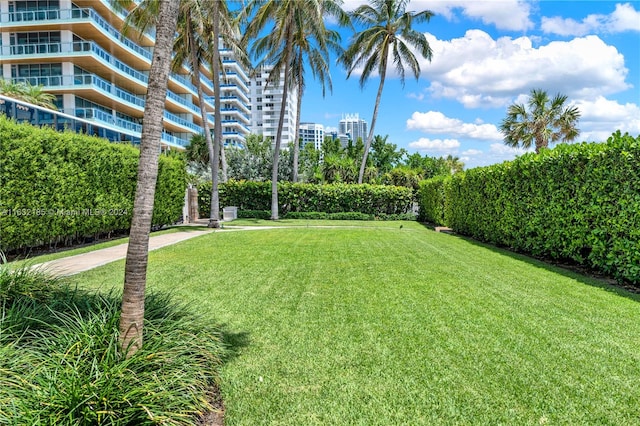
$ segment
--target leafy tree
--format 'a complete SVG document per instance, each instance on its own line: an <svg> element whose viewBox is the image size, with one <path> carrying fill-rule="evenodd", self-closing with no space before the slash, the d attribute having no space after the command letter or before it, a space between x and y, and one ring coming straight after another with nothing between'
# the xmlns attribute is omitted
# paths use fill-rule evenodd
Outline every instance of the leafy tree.
<svg viewBox="0 0 640 426"><path fill-rule="evenodd" d="M273 156L273 147L270 139L266 139L261 135L251 134L246 139L246 149L232 147L227 149L228 163L228 175L230 179L239 180L266 181L270 180L271 176ZM285 181L291 178L292 148L281 150L279 173L278 180Z"/></svg>
<svg viewBox="0 0 640 426"><path fill-rule="evenodd" d="M513 147L521 146L526 149L535 146L535 150L538 154L540 149L548 147L549 143L553 143L558 141L569 142L575 140L580 132L576 126L581 115L577 107L564 107L567 96L556 93L554 98L550 99L546 91L539 89L532 89L528 104L513 104L508 108L506 118L502 121L500 129L504 136L504 144Z"/></svg>
<svg viewBox="0 0 640 426"><path fill-rule="evenodd" d="M342 148L340 140L336 138L335 139L330 136L325 136L325 137L321 145L321 156L323 159L325 155L337 154L341 152Z"/></svg>
<svg viewBox="0 0 640 426"><path fill-rule="evenodd" d="M398 150L397 145L387 142L389 136L387 135L383 137L380 135L376 135L373 140L371 146L371 155L372 165L377 169L379 174L387 173L400 163L407 151L403 149Z"/></svg>
<svg viewBox="0 0 640 426"><path fill-rule="evenodd" d="M306 86L305 81L305 63L312 72L313 77L318 79L321 83L324 97L326 85L332 91L332 83L329 68L329 49L338 53L342 53L342 48L340 45L340 36L338 32L334 30L326 30L324 38L320 41L314 40L312 33L303 28L298 28L295 39L295 43L292 68L292 78L296 81L298 94L297 103L297 112L294 135L299 135L302 100ZM298 174L299 152L300 144L294 144L293 151L293 167L292 182L298 182ZM345 25L350 21L347 14L338 9L343 21L342 24Z"/></svg>
<svg viewBox="0 0 640 426"><path fill-rule="evenodd" d="M251 16L245 32L245 39L256 38L266 30L269 23L273 23L272 28L254 42L251 50L254 56L260 59L259 65L269 64L273 66L268 79L271 83L279 82L281 70L284 74L282 104L286 105L289 91L296 81L292 76L292 71L296 70L294 63L296 43L300 41L300 35L305 34L319 43L324 43L327 33L324 23L325 15L339 16L341 10L337 1L331 0L251 0L245 9L245 16ZM278 208L278 190L277 186L279 158L285 114L285 108L281 108L276 136L274 154L272 176L272 196L271 219L275 220L279 219ZM297 67L298 71L303 68Z"/></svg>
<svg viewBox="0 0 640 426"><path fill-rule="evenodd" d="M119 329L121 350L129 357L143 346L143 333L144 308L149 237L153 211L155 190L158 172L158 162L162 129L162 119L169 75L173 41L178 15L179 3L172 0L158 0L158 11L155 36L156 42L149 75L142 130L137 183L128 248L126 257L124 285Z"/></svg>
<svg viewBox="0 0 640 426"><path fill-rule="evenodd" d="M433 14L429 9L417 13L405 11L409 0L371 0L369 4L360 6L351 13L352 21L365 26L365 29L356 34L350 45L340 59L347 69L349 78L356 69L362 71L359 82L362 89L373 72L379 73L380 80L369 133L366 141L363 158L360 167L358 183L362 183L367 162L367 158L372 141L390 56L403 84L405 80L405 67L407 65L417 80L420 73L420 65L409 47L413 47L422 57L431 60L432 50L424 34L413 29L412 24L429 21Z"/></svg>
<svg viewBox="0 0 640 426"><path fill-rule="evenodd" d="M321 160L320 161L321 152L315 149L314 145L310 143L305 145L300 153L300 161L302 172L302 180L311 183L319 183L322 181Z"/></svg>
<svg viewBox="0 0 640 426"><path fill-rule="evenodd" d="M415 153L408 156L405 162L406 166L417 171L422 179L428 179L437 176L450 174L450 169L443 158L435 158L424 155L424 157L418 153Z"/></svg>

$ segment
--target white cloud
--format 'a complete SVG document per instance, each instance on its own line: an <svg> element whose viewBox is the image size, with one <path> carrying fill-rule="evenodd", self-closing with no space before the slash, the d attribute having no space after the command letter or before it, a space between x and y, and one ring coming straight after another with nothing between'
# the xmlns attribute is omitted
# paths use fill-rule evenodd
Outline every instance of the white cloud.
<svg viewBox="0 0 640 426"><path fill-rule="evenodd" d="M412 93L407 94L407 98L414 99L421 101L423 100L425 96L424 93L416 93L410 92Z"/></svg>
<svg viewBox="0 0 640 426"><path fill-rule="evenodd" d="M437 134L445 134L451 136L482 140L502 140L502 135L494 124L481 124L465 123L459 119L446 117L443 113L436 111L429 111L427 112L414 112L409 120L408 118L406 125L408 130L419 130L426 133Z"/></svg>
<svg viewBox="0 0 640 426"><path fill-rule="evenodd" d="M409 143L409 147L424 151L442 153L452 153L457 151L460 146L460 142L454 139L443 139L445 140L438 139L420 138L419 140Z"/></svg>
<svg viewBox="0 0 640 426"><path fill-rule="evenodd" d="M580 100L573 103L581 111L581 118L577 126L582 130L578 139L589 141L605 141L611 134L617 130L624 132L628 132L633 135L640 135L640 106L632 103L621 104L616 101L607 99L603 97L599 97L592 101Z"/></svg>
<svg viewBox="0 0 640 426"><path fill-rule="evenodd" d="M484 154L482 153L484 152L476 149L470 149L463 151L461 154L464 156L470 157L471 156L476 156Z"/></svg>
<svg viewBox="0 0 640 426"><path fill-rule="evenodd" d="M558 16L542 18L541 27L544 32L564 36L582 36L587 34L602 33L617 33L627 31L640 31L640 11L635 10L634 6L630 3L621 4L617 3L615 9L610 15L594 14L589 15L579 22L571 18L563 18Z"/></svg>
<svg viewBox="0 0 640 426"><path fill-rule="evenodd" d="M608 45L597 36L589 36L568 41L555 41L535 48L530 37L509 38L505 37L494 39L482 30L468 30L464 37L441 41L431 34L425 34L434 52L432 64L422 60L420 65L424 75L431 83L429 90L433 96L457 100L468 108L484 107L489 108L504 107L511 103L514 98L535 88L566 94L571 98L592 99L596 97L626 90L629 86L625 81L628 71L624 64L624 56L613 46Z"/></svg>
<svg viewBox="0 0 640 426"><path fill-rule="evenodd" d="M517 31L522 31L534 28L533 22L529 18L530 10L530 6L527 2L519 0L494 0L472 1L441 0L439 1L427 1L413 2L424 4L424 6L438 14L442 15L449 20L455 19L455 10L460 10L466 18L478 19L487 25L494 25L497 29Z"/></svg>
<svg viewBox="0 0 640 426"><path fill-rule="evenodd" d="M457 19L456 13L459 12L467 18L479 20L488 25L495 25L496 29L521 31L534 28L533 22L529 19L530 11L530 5L525 0L440 0L436 1L430 0L411 0L407 6L406 10L415 11L430 10L436 14L445 17L449 22ZM362 4L366 4L367 0L345 0L343 6L345 10L353 10Z"/></svg>

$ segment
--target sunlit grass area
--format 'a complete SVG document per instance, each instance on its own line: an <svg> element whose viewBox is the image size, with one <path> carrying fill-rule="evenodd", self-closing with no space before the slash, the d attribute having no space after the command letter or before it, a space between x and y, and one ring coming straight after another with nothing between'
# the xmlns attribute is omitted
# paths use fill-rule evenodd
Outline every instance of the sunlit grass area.
<svg viewBox="0 0 640 426"><path fill-rule="evenodd" d="M639 422L640 378L640 298L636 295L536 261L450 235L438 234L415 223L351 222L350 227L318 228L301 220L281 229L266 229L250 232L216 232L150 253L149 290L169 290L205 320L226 330L224 342L232 354L220 370L227 425L284 424L290 425L343 424L633 424ZM73 277L72 284L106 290L123 286L123 260ZM243 219L232 224L247 224Z"/></svg>
<svg viewBox="0 0 640 426"><path fill-rule="evenodd" d="M62 258L76 255L128 243L129 237L121 237L98 243L85 245L80 247L65 249L51 253L23 257L22 259L11 262L11 267L15 268L27 264L35 264L42 263ZM169 233L182 232L190 232L207 228L204 226L190 226L184 225L182 226L174 226L169 228L156 231L151 233L151 237Z"/></svg>

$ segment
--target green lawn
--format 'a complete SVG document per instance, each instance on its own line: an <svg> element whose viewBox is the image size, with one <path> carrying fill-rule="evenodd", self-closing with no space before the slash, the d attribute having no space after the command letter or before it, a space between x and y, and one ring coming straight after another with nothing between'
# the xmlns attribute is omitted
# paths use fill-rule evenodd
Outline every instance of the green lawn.
<svg viewBox="0 0 640 426"><path fill-rule="evenodd" d="M178 298L189 301L205 320L219 324L232 351L221 370L221 388L226 408L226 425L279 424L283 425L498 424L518 425L561 424L640 424L640 300L638 296L533 260L448 235L436 233L412 222L352 223L366 227L313 228L310 221L301 221L302 227L210 234L150 253L149 289L171 289ZM81 286L109 288L123 285L123 260L71 278Z"/></svg>
<svg viewBox="0 0 640 426"><path fill-rule="evenodd" d="M123 237L75 248L63 249L60 251L34 256L30 256L25 259L18 260L11 262L11 266L15 268L19 267L25 264L36 264L85 253L128 243L129 239L128 237ZM208 229L204 226L178 225L150 233L152 237L164 234L178 232L186 232L204 229Z"/></svg>

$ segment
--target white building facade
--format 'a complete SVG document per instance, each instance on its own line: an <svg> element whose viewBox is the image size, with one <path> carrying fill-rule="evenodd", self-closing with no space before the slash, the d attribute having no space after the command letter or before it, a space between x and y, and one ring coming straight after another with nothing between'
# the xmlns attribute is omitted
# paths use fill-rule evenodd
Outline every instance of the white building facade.
<svg viewBox="0 0 640 426"><path fill-rule="evenodd" d="M355 144L358 138L362 138L362 142L366 142L367 136L367 122L359 117L359 114L345 114L339 123L339 129L338 133L341 135L348 135Z"/></svg>
<svg viewBox="0 0 640 426"><path fill-rule="evenodd" d="M322 124L312 123L300 123L299 134L299 138L301 142L301 148L308 144L312 144L316 150L320 150L325 136L324 130L324 126Z"/></svg>
<svg viewBox="0 0 640 426"><path fill-rule="evenodd" d="M298 140L295 129L298 97L297 89L291 87L288 92L286 105L283 105L282 99L284 84L284 72L281 72L278 83L274 84L268 81L269 75L272 68L265 66L257 69L250 83L251 125L251 133L261 135L275 143L281 109L285 108L285 114L282 132L282 138L281 149L287 148L289 144Z"/></svg>

